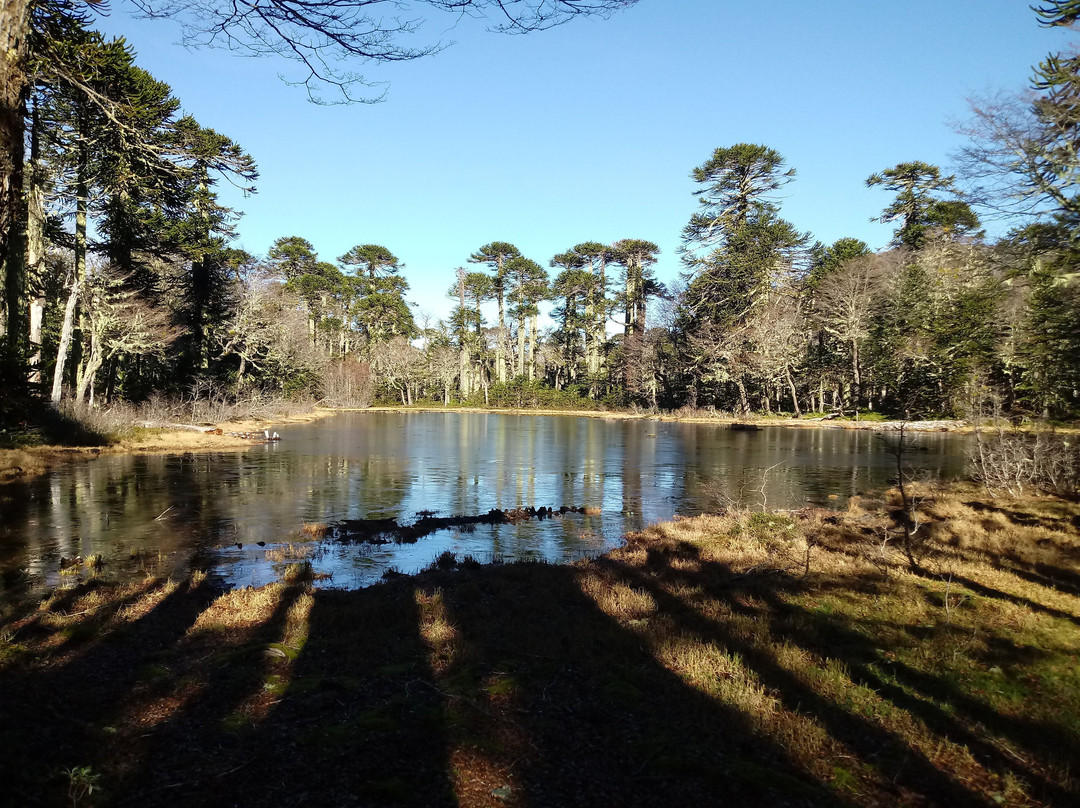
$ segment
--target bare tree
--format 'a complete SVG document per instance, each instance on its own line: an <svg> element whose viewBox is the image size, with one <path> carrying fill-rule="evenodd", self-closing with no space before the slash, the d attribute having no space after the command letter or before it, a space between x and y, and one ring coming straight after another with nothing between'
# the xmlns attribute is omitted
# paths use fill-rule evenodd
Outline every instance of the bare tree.
<svg viewBox="0 0 1080 808"><path fill-rule="evenodd" d="M1074 203L1046 170L1043 162L1047 136L1033 110L1034 92L999 94L989 97L969 99L971 119L955 127L957 132L965 137L966 145L960 149L955 158L968 198L982 209L1001 218L1033 219L1056 208L1069 209Z"/></svg>
<svg viewBox="0 0 1080 808"><path fill-rule="evenodd" d="M907 251L895 250L884 254L861 256L847 262L822 280L815 297L815 317L820 326L849 349L852 376L853 404L857 408L863 397L863 384L861 364L861 346L868 337L875 302L884 290L888 281L908 257Z"/></svg>
<svg viewBox="0 0 1080 808"><path fill-rule="evenodd" d="M458 379L461 368L458 354L450 345L432 345L426 352L426 359L429 379L441 388L444 406L450 404L450 393Z"/></svg>
<svg viewBox="0 0 1080 808"><path fill-rule="evenodd" d="M266 272L259 272L239 282L238 303L229 322L219 336L219 360L235 355L240 361L236 382L237 393L241 390L248 375L254 372L273 373L277 378L286 379L301 373L318 371L326 361L309 338L307 316L296 299Z"/></svg>
<svg viewBox="0 0 1080 808"><path fill-rule="evenodd" d="M790 396L795 417L800 417L802 413L793 374L805 353L807 338L807 331L800 298L789 286L772 290L767 301L754 312L747 324L746 337L756 348L747 358L747 364L755 369L766 385L774 384L787 390Z"/></svg>
<svg viewBox="0 0 1080 808"><path fill-rule="evenodd" d="M164 357L166 350L180 336L180 331L170 324L168 313L153 306L133 291L125 287L125 279L110 266L99 266L87 279L84 303L90 326L90 351L83 374L78 383L75 400L80 408L85 402L93 407L93 384L97 372L105 361L121 354Z"/></svg>
<svg viewBox="0 0 1080 808"><path fill-rule="evenodd" d="M291 82L306 85L313 100L320 101L319 88L330 87L339 92L342 100L379 101L385 92L359 99L350 94L353 88L379 86L342 66L349 63L409 61L436 53L451 43L406 44L421 29L425 13L436 10L460 17L490 18L489 29L497 32L522 34L554 27L576 16L605 16L635 4L638 0L131 0L146 16L180 19L184 24L184 43L190 46L209 46L288 58L300 64L301 74Z"/></svg>
<svg viewBox="0 0 1080 808"><path fill-rule="evenodd" d="M372 366L378 379L388 387L397 391L404 405L414 404L414 391L423 377L424 365L423 353L415 347L405 338L398 336L389 341L377 343L372 349Z"/></svg>

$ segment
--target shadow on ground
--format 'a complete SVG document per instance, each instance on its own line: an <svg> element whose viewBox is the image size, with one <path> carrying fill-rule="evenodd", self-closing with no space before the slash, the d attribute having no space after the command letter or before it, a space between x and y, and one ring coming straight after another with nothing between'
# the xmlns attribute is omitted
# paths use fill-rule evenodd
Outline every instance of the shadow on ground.
<svg viewBox="0 0 1080 808"><path fill-rule="evenodd" d="M715 529L692 541L653 535L603 558L573 566L460 564L451 559L427 572L355 592L312 591L302 580L220 596L199 575L182 585L150 580L122 589L99 587L103 601L93 606L94 585L55 595L45 611L11 613L0 629L0 806L676 806L1077 805L1080 795L1068 763L1076 758L1077 601L1070 593L1033 586L1012 591L974 567L948 579L879 574L870 562L852 572L853 552L818 552L806 576L778 564L723 561L733 543L768 560L780 540L739 529L720 542Z"/></svg>

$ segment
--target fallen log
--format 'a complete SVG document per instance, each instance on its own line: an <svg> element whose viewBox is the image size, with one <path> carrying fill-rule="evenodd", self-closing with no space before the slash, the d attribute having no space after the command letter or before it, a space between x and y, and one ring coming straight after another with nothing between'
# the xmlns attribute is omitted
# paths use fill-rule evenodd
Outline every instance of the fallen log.
<svg viewBox="0 0 1080 808"><path fill-rule="evenodd" d="M193 431L203 433L207 433L214 432L220 435L220 429L213 426L202 426L186 424L152 421L143 421L141 427L148 429L165 429L185 431Z"/></svg>
<svg viewBox="0 0 1080 808"><path fill-rule="evenodd" d="M558 509L529 506L507 510L495 508L484 514L438 517L429 511L422 512L414 523L402 525L395 519L347 519L330 526L329 535L335 540L343 542L358 542L375 544L398 543L412 543L425 536L440 530L455 528L469 529L481 524L515 524L526 520L553 518L572 512L594 515L601 513L601 508L564 506Z"/></svg>

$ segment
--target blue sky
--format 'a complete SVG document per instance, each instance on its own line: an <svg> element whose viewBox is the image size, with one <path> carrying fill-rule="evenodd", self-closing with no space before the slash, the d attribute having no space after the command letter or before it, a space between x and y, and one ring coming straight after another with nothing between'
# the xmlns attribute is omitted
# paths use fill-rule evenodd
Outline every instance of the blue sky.
<svg viewBox="0 0 1080 808"><path fill-rule="evenodd" d="M645 0L606 21L579 19L553 30L526 36L493 35L478 21L435 16L423 27L417 43L454 40L452 47L418 62L357 66L369 79L390 82L385 103L319 107L278 78L297 74L289 62L183 49L176 22L135 20L121 3L98 26L107 33L125 36L138 52L138 64L172 86L186 113L239 142L257 160L262 174L255 196L222 195L243 212L236 245L263 255L277 237L296 235L310 239L323 260L332 261L361 242L384 244L403 260L417 310L443 318L453 304L445 295L456 268L487 241L510 241L545 267L553 255L585 240L649 239L662 247L657 274L666 283L678 277L679 232L697 205L689 173L718 147L752 141L776 148L799 173L782 200L782 215L824 243L852 235L879 249L891 239L891 228L868 221L889 202L887 192L864 187L866 176L902 161L920 160L945 166L961 141L949 124L966 117L966 97L1025 87L1034 63L1071 43L1068 31L1041 29L1026 0L906 0L900 4L845 0L775 0L767 4L703 0Z"/></svg>

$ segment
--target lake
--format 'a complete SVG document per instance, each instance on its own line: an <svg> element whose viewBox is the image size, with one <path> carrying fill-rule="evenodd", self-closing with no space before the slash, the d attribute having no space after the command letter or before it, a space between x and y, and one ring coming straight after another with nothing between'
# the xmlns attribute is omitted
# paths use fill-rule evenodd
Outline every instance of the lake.
<svg viewBox="0 0 1080 808"><path fill-rule="evenodd" d="M599 554L617 545L624 533L657 521L714 510L733 501L779 509L815 504L843 508L850 496L882 490L896 474L895 434L856 430L768 427L755 431L734 431L726 425L555 416L459 413L358 413L341 413L309 424L278 426L282 441L253 446L250 450L166 455L117 455L65 466L41 477L0 487L0 583L7 594L61 583L61 559L99 554L112 571L166 570L182 577L190 567L205 569L231 586L260 585L277 579L281 569L266 553L303 542L315 569L328 576L320 585L357 588L376 582L390 567L407 574L425 567L445 551L479 560L541 559L558 562ZM354 519L394 519L405 525L430 512L440 517L471 516L529 506L598 508L601 512L506 524L475 524L437 531L412 543L311 541L302 526ZM906 463L948 480L964 473L967 439L963 434L921 433Z"/></svg>

